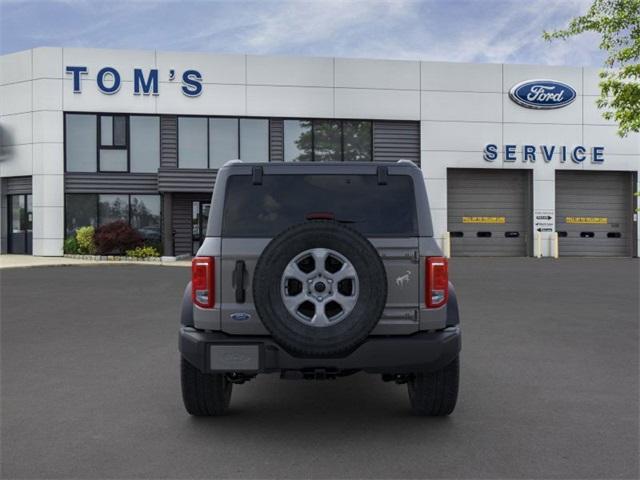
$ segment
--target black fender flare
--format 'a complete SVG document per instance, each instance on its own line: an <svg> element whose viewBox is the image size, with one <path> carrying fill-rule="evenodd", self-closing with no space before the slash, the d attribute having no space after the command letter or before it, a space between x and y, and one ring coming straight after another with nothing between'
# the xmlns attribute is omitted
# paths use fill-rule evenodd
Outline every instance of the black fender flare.
<svg viewBox="0 0 640 480"><path fill-rule="evenodd" d="M193 327L194 325L193 315L192 292L192 285L191 280L186 286L184 292L181 306L180 317L181 325Z"/></svg>
<svg viewBox="0 0 640 480"><path fill-rule="evenodd" d="M447 321L446 323L447 327L459 325L459 310L457 296L453 283L449 282L448 286L449 290L448 292L447 311Z"/></svg>

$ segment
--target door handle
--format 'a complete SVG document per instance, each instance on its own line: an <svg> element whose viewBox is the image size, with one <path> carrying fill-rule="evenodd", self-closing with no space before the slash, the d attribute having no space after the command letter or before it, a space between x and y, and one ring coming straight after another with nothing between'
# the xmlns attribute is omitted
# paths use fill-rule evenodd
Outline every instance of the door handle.
<svg viewBox="0 0 640 480"><path fill-rule="evenodd" d="M232 284L235 290L235 297L236 303L244 303L246 295L245 294L245 262L242 260L238 260L236 263L235 269L233 273Z"/></svg>

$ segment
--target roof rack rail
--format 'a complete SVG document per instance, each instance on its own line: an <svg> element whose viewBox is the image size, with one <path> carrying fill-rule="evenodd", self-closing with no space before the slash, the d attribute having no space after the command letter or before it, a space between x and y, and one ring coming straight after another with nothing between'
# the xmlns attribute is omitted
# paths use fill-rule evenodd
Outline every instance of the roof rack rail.
<svg viewBox="0 0 640 480"><path fill-rule="evenodd" d="M243 163L243 161L239 159L231 159L233 160L229 160L224 163L223 166L226 166L235 164L239 163Z"/></svg>
<svg viewBox="0 0 640 480"><path fill-rule="evenodd" d="M404 164L409 164L413 166L417 167L416 163L410 160L406 159L400 159L395 163Z"/></svg>

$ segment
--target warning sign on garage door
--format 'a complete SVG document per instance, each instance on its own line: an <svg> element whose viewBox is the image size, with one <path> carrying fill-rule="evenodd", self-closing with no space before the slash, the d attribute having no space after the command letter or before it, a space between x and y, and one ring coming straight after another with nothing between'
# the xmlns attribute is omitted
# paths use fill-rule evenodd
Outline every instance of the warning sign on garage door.
<svg viewBox="0 0 640 480"><path fill-rule="evenodd" d="M534 215L534 227L536 231L543 232L553 232L555 224L554 211L552 210L535 210Z"/></svg>
<svg viewBox="0 0 640 480"><path fill-rule="evenodd" d="M599 225L608 223L608 217L566 217L565 222L568 224L588 224Z"/></svg>
<svg viewBox="0 0 640 480"><path fill-rule="evenodd" d="M502 216L485 217L483 216L462 216L462 222L466 224L506 224L506 217Z"/></svg>

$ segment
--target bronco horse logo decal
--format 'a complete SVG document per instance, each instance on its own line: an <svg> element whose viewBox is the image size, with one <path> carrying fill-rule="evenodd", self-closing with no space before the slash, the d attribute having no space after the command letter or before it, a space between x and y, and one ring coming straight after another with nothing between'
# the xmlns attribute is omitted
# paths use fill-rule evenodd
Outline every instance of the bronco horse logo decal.
<svg viewBox="0 0 640 480"><path fill-rule="evenodd" d="M409 283L411 274L411 271L406 270L406 274L405 274L396 278L395 282L397 286L402 287Z"/></svg>

